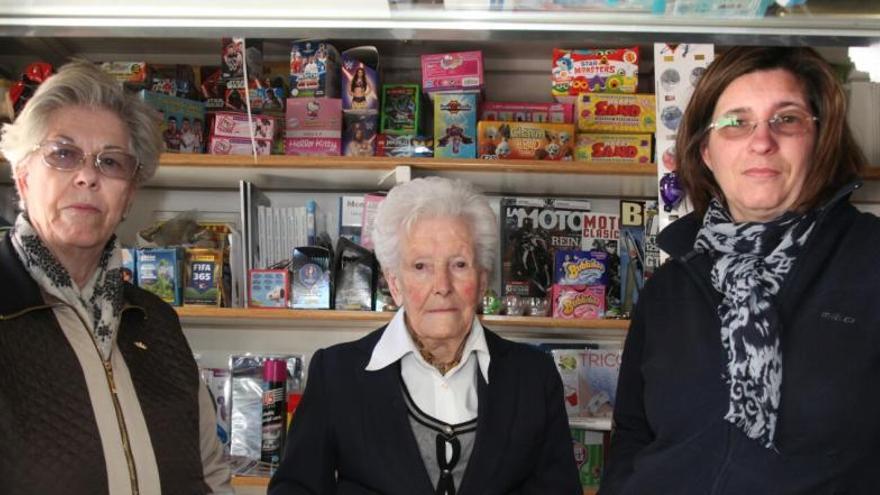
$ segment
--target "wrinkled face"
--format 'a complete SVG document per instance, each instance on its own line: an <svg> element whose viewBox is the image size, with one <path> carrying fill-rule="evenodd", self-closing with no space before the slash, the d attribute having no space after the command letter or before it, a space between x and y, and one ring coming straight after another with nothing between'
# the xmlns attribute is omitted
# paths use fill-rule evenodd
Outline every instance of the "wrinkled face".
<svg viewBox="0 0 880 495"><path fill-rule="evenodd" d="M478 301L487 284L487 272L477 266L474 242L470 228L465 220L455 217L437 217L418 221L407 235L402 238L400 249L400 265L395 273L389 270L386 275L395 302L405 308L406 322L410 329L422 339L447 340L454 341L463 337L471 328Z"/></svg>
<svg viewBox="0 0 880 495"><path fill-rule="evenodd" d="M122 121L112 111L82 107L65 107L51 114L45 139L72 144L87 152L85 165L75 171L60 171L45 165L39 152L30 153L23 161L16 183L32 224L48 247L55 252L76 249L102 248L110 238L127 210L133 198L135 187L133 181L109 178L100 174L94 164L94 154L104 150L115 150L131 153L129 134Z"/></svg>
<svg viewBox="0 0 880 495"><path fill-rule="evenodd" d="M729 117L758 122L757 127L749 135L733 139L726 137L716 129L709 131L709 137L702 150L702 157L707 167L711 170L725 197L731 214L736 222L753 221L763 222L774 219L795 205L810 167L810 159L816 139L816 124L811 122L803 135L785 135L770 129L767 120L779 115L813 115L802 85L790 72L779 69L747 73L733 81L720 96L713 114L713 122Z"/></svg>

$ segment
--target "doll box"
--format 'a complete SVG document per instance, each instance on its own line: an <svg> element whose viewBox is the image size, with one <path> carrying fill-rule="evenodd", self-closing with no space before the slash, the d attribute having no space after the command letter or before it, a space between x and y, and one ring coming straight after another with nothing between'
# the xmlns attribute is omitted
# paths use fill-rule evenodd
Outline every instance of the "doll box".
<svg viewBox="0 0 880 495"><path fill-rule="evenodd" d="M656 129L656 119L655 96L651 94L620 94L587 93L577 96L577 114L578 130L588 132L599 132L618 133L622 132L639 133L653 133Z"/></svg>
<svg viewBox="0 0 880 495"><path fill-rule="evenodd" d="M453 91L473 89L481 89L484 83L483 74L483 60L481 51L470 51L466 52L457 52L421 55L421 65L423 90L427 93L438 91Z"/></svg>
<svg viewBox="0 0 880 495"><path fill-rule="evenodd" d="M615 134L593 133L582 133L577 135L575 151L575 160L599 163L612 162L642 164L647 164L651 162L651 134Z"/></svg>
<svg viewBox="0 0 880 495"><path fill-rule="evenodd" d="M375 113L379 111L379 61L378 52L375 47L365 46L353 48L345 51L341 54L341 86L342 106L345 111Z"/></svg>
<svg viewBox="0 0 880 495"><path fill-rule="evenodd" d="M572 160L573 154L573 140L575 133L574 124L558 124L523 122L507 122L481 121L478 125L478 137L479 157L486 159L520 159L543 160Z"/></svg>

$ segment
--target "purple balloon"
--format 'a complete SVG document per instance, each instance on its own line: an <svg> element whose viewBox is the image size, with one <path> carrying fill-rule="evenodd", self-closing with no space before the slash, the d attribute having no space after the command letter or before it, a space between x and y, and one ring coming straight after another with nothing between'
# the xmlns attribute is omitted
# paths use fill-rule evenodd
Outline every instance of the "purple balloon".
<svg viewBox="0 0 880 495"><path fill-rule="evenodd" d="M684 197L684 192L681 186L679 178L675 172L674 172L664 174L659 183L660 189L660 196L664 204L664 210L670 212L677 207Z"/></svg>

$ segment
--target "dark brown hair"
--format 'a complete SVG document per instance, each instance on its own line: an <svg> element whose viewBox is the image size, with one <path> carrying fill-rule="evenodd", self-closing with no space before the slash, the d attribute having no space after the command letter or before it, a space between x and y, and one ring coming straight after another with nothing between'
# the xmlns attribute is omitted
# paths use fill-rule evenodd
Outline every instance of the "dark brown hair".
<svg viewBox="0 0 880 495"><path fill-rule="evenodd" d="M828 63L811 47L734 47L720 55L712 62L697 84L679 128L676 143L677 171L681 178L684 188L698 215L702 217L712 197L724 200L724 195L713 175L702 160L702 149L708 138L708 129L718 100L727 87L737 78L753 72L780 69L788 71L800 81L813 114L818 117L816 139L809 171L795 207L800 210L815 208L832 193L857 176L866 165L866 158L856 143L846 121L846 98L841 84Z"/></svg>

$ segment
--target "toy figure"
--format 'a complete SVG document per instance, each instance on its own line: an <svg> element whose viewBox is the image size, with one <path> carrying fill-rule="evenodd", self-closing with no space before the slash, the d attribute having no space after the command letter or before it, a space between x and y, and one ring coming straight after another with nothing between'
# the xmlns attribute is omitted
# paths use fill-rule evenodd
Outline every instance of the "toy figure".
<svg viewBox="0 0 880 495"><path fill-rule="evenodd" d="M462 127L452 123L446 130L443 136L439 139L438 144L440 147L447 146L451 142L453 154L459 153L461 144L469 144L473 143L473 138L466 136Z"/></svg>

